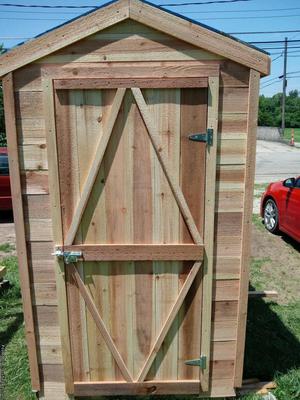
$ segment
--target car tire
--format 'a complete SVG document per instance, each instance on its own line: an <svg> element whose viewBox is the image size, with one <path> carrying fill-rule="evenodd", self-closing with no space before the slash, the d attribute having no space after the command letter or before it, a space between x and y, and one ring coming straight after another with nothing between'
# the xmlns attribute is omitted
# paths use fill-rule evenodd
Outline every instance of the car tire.
<svg viewBox="0 0 300 400"><path fill-rule="evenodd" d="M279 218L278 209L276 204L273 199L268 199L265 204L264 209L264 223L265 227L269 232L273 233L277 233L279 229Z"/></svg>

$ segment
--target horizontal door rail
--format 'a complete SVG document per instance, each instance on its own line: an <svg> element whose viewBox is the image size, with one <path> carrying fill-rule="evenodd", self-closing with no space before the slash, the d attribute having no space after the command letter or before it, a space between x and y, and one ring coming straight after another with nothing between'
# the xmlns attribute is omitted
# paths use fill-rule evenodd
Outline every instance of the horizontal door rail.
<svg viewBox="0 0 300 400"><path fill-rule="evenodd" d="M59 247L55 250L62 250L65 252L81 252L82 254L81 258L85 261L140 261L163 260L170 261L174 260L185 261L201 261L203 258L203 245L189 244L112 244L106 244L102 245L74 245Z"/></svg>
<svg viewBox="0 0 300 400"><path fill-rule="evenodd" d="M208 87L208 77L194 77L192 78L159 78L161 79L153 78L115 78L109 79L99 78L55 79L54 82L54 89L94 89L117 88L130 88L134 87L145 88L204 88Z"/></svg>
<svg viewBox="0 0 300 400"><path fill-rule="evenodd" d="M165 381L157 381L135 382L131 383L125 382L74 382L74 388L75 390L74 395L79 397L84 396L91 396L120 395L149 395L154 394L158 395L173 394L199 394L200 386L200 380L172 381Z"/></svg>

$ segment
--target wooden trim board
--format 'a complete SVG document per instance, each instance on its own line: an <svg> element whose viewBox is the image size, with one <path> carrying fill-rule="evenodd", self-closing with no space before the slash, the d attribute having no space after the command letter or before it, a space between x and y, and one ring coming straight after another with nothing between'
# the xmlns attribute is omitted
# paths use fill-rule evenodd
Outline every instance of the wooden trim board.
<svg viewBox="0 0 300 400"><path fill-rule="evenodd" d="M55 116L54 93L52 80L44 77L42 82L43 90L43 96L47 146L48 163L49 169L49 187L51 206L52 222L54 245L63 245L62 221L60 203L60 186L58 166ZM56 278L56 283L57 299L59 304L58 313L61 341L61 345L64 370L66 393L73 394L74 388L71 347L70 340L68 314L67 296L66 289L66 275L64 262L55 258L54 263Z"/></svg>
<svg viewBox="0 0 300 400"><path fill-rule="evenodd" d="M82 251L82 259L85 261L137 261L166 260L177 260L181 261L194 260L202 260L203 256L203 245L185 244L172 244L156 245L150 244L116 245L104 244L106 245L81 245L63 246L64 251Z"/></svg>
<svg viewBox="0 0 300 400"><path fill-rule="evenodd" d="M36 340L32 304L32 298L30 288L31 287L28 262L27 253L24 220L20 174L17 137L15 106L13 82L12 72L3 78L3 93L5 113L5 121L7 137L7 143L9 158L10 179L12 198L14 219L16 235L16 244L18 256L19 271L19 275L22 297L25 326L25 334L28 348L29 364L30 368L32 389L36 391L40 391L40 384Z"/></svg>
<svg viewBox="0 0 300 400"><path fill-rule="evenodd" d="M196 87L201 88L208 86L208 79L204 76L199 78L164 78L160 79L140 78L127 78L119 79L115 78L109 79L86 78L54 80L54 89L91 89L120 88L129 88L133 87L146 88L192 88Z"/></svg>
<svg viewBox="0 0 300 400"><path fill-rule="evenodd" d="M86 396L104 396L113 394L116 395L162 395L175 394L180 395L195 394L201 397L207 397L207 393L203 395L199 392L200 380L191 380L189 381L152 381L128 383L120 382L95 382L87 383L75 382L75 395L79 397ZM209 395L213 397L235 396L235 392L233 388L226 387L210 391Z"/></svg>
<svg viewBox="0 0 300 400"><path fill-rule="evenodd" d="M264 75L268 75L270 70L270 60L269 56L255 49L229 37L174 15L147 3L136 0L119 0L84 16L61 26L44 34L39 37L13 49L0 57L0 76L19 68L48 55L73 43L122 21L129 18L185 41L195 46L232 60L260 72Z"/></svg>
<svg viewBox="0 0 300 400"><path fill-rule="evenodd" d="M208 366L210 362L211 341L212 298L213 269L214 259L214 235L215 197L216 175L217 141L218 137L218 115L219 93L219 78L211 77L209 79L208 102L208 107L207 128L212 128L214 133L213 144L207 148L206 161L205 204L204 239L204 244L205 248L204 259L203 290L202 316L201 351L201 355L206 356ZM200 369L200 378L202 391L207 392L209 389L209 384L210 370L207 368L203 370Z"/></svg>
<svg viewBox="0 0 300 400"><path fill-rule="evenodd" d="M259 90L260 74L252 69L250 73L248 110L247 143L246 166L244 204L244 211L242 227L242 247L241 262L240 285L239 301L238 320L237 344L236 355L235 374L234 387L242 387L242 380L244 356L246 328L248 297L249 270L251 243L252 218L253 204L254 177L255 173L256 142L257 120L258 112Z"/></svg>

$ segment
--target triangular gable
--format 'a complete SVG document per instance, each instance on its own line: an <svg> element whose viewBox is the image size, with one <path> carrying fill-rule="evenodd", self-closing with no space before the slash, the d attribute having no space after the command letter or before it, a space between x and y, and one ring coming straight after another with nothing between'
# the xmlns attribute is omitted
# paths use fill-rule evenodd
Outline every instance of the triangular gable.
<svg viewBox="0 0 300 400"><path fill-rule="evenodd" d="M219 55L258 71L263 75L268 75L270 70L270 58L264 53L233 38L182 17L140 0L117 0L84 15L15 48L0 57L0 77L80 40L126 19L131 19L185 41L197 47Z"/></svg>

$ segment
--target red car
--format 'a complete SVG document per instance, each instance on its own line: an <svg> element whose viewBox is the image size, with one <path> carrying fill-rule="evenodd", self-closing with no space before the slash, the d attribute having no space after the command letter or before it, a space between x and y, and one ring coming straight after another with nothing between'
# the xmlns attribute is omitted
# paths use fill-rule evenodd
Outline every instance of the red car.
<svg viewBox="0 0 300 400"><path fill-rule="evenodd" d="M265 192L262 196L261 203L261 216L263 219L266 229L272 233L276 233L277 231L281 231L287 234L300 243L300 177L297 178L290 178L283 181L272 183L268 186Z"/></svg>
<svg viewBox="0 0 300 400"><path fill-rule="evenodd" d="M0 148L0 209L1 211L8 210L12 210L12 202L10 184L10 182L8 160L7 148L1 147Z"/></svg>

